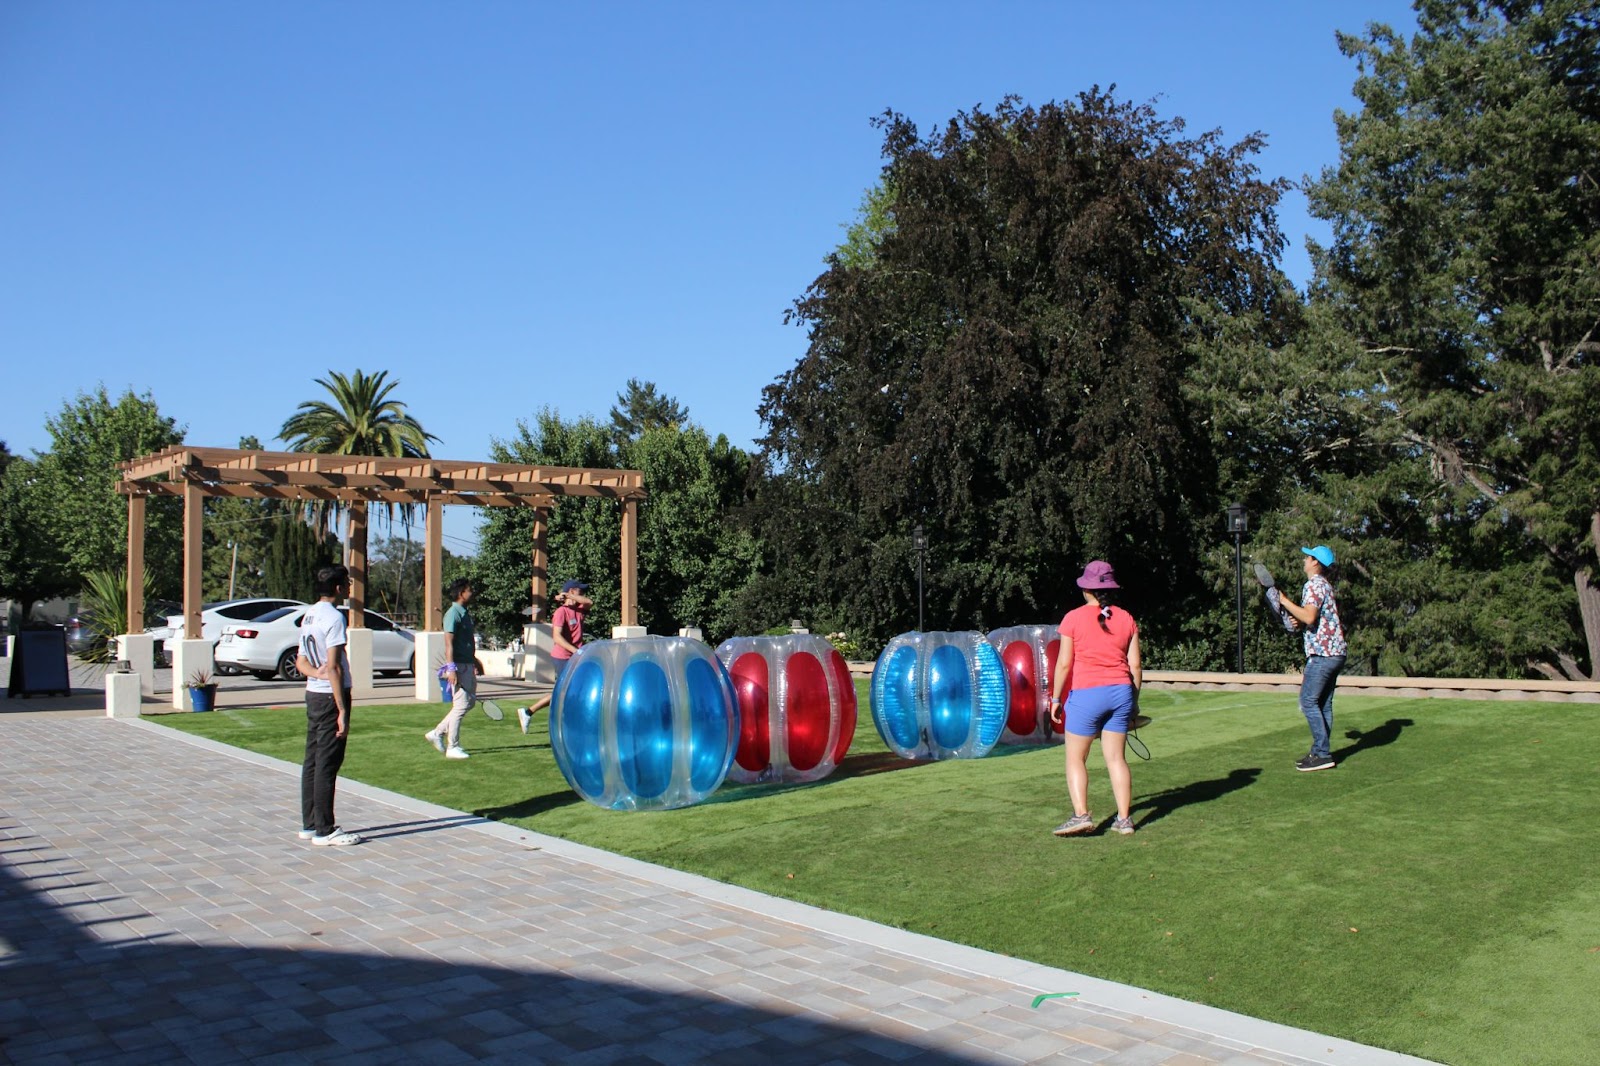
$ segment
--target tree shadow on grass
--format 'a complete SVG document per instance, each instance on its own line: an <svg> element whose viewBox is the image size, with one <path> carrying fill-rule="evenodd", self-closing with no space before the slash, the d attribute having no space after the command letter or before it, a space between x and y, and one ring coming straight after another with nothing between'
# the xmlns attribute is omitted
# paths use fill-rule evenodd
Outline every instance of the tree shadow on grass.
<svg viewBox="0 0 1600 1066"><path fill-rule="evenodd" d="M1415 726L1415 721L1408 718L1394 718L1373 729L1364 731L1352 729L1345 733L1346 738L1356 742L1331 753L1336 763L1342 763L1357 754L1370 749L1387 745L1395 742L1406 727Z"/></svg>
<svg viewBox="0 0 1600 1066"><path fill-rule="evenodd" d="M1138 818L1136 824L1142 827L1158 820L1186 806L1213 801L1229 793L1253 784L1262 772L1260 767L1233 769L1225 777L1194 782L1147 796L1130 806L1130 816L1136 817L1142 811L1150 812L1142 818Z"/></svg>

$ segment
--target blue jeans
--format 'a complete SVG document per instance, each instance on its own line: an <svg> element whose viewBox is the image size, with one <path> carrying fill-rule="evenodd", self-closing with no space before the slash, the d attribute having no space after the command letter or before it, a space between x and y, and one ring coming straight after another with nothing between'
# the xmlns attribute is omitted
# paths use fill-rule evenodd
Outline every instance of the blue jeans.
<svg viewBox="0 0 1600 1066"><path fill-rule="evenodd" d="M1333 718L1333 696L1337 678L1345 662L1345 656L1312 656L1307 657L1300 694L1300 707L1307 720L1312 736L1311 755L1320 758L1330 756L1329 743Z"/></svg>

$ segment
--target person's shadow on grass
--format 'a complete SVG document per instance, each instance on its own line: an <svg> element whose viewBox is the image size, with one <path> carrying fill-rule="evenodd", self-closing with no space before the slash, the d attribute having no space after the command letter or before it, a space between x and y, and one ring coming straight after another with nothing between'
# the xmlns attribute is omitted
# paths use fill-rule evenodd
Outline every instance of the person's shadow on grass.
<svg viewBox="0 0 1600 1066"><path fill-rule="evenodd" d="M1262 772L1261 768L1240 768L1229 772L1225 777L1194 782L1166 790L1144 797L1130 807L1130 817L1135 817L1137 826L1143 827L1189 805L1213 801L1229 793L1253 784ZM1143 818L1136 818L1143 811L1149 811Z"/></svg>
<svg viewBox="0 0 1600 1066"><path fill-rule="evenodd" d="M1366 750L1391 744L1397 740L1405 727L1415 726L1415 721L1408 718L1398 718L1389 720L1374 729L1364 731L1352 729L1345 733L1346 738L1356 742L1331 753L1336 763L1343 763L1351 757Z"/></svg>
<svg viewBox="0 0 1600 1066"><path fill-rule="evenodd" d="M473 814L479 817L499 821L516 818L531 818L548 811L584 802L577 792L564 788L559 791L532 797L511 804L474 810Z"/></svg>

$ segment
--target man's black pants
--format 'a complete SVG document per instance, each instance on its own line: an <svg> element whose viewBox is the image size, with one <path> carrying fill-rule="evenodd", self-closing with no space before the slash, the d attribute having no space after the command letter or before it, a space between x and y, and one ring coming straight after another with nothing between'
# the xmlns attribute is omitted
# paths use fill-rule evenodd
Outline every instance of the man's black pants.
<svg viewBox="0 0 1600 1066"><path fill-rule="evenodd" d="M326 836L337 827L334 811L334 795L337 775L344 759L348 737L349 717L345 737L336 736L338 711L333 693L308 692L306 696L307 716L306 748L302 769L302 828L312 829L319 836ZM350 707L350 689L343 693L346 707Z"/></svg>

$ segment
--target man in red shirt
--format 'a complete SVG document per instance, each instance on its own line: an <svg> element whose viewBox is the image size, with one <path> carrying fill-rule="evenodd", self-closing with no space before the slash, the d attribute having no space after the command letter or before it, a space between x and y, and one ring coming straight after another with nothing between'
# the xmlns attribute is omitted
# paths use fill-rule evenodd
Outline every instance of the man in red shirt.
<svg viewBox="0 0 1600 1066"><path fill-rule="evenodd" d="M583 626L587 611L593 601L587 597L588 584L575 580L568 580L563 586L558 598L559 605L552 619L553 648L551 653L556 667L555 686L559 686L563 675L583 642ZM551 693L542 697L531 706L518 709L518 720L523 733L527 733L533 714L549 706L555 690L553 686Z"/></svg>

